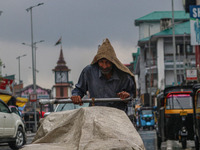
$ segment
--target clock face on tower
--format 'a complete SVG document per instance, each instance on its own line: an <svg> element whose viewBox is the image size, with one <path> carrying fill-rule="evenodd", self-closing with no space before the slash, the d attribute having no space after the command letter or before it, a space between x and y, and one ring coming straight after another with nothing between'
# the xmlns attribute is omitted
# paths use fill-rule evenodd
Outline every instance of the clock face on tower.
<svg viewBox="0 0 200 150"><path fill-rule="evenodd" d="M56 72L55 77L56 83L67 83L67 72Z"/></svg>

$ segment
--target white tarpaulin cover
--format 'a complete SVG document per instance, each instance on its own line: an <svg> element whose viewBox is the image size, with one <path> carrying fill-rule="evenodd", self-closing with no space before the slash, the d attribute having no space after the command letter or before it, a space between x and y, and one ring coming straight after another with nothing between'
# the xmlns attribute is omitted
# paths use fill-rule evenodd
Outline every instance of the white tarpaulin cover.
<svg viewBox="0 0 200 150"><path fill-rule="evenodd" d="M124 112L118 109L107 107L94 106L92 107L87 107L74 110L52 113L46 117L38 130L32 144L26 146L21 150L42 150L46 149L51 150L144 150L145 148L142 140L140 136L127 116Z"/></svg>

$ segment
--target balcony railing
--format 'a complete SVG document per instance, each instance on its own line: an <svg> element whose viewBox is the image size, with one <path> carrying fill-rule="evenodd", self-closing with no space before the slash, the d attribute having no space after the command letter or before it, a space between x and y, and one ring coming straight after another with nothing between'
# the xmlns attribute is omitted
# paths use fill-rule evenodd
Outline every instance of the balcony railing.
<svg viewBox="0 0 200 150"><path fill-rule="evenodd" d="M177 70L183 70L187 68L191 68L196 66L195 55L187 55L187 57L185 60L183 55L180 55L182 56L177 55L176 58L176 66ZM174 61L173 54L171 54L164 57L165 69L166 70L173 70L174 68ZM151 67L151 70L155 73L156 73L157 67L157 59L153 59L149 60L147 59L146 63L145 61L145 66L148 73Z"/></svg>
<svg viewBox="0 0 200 150"><path fill-rule="evenodd" d="M195 62L195 55L188 55L186 59L183 57L185 56L181 56L177 55L176 58L176 66L177 70L185 70L183 69L188 68L195 67L196 63ZM165 56L165 70L173 70L174 68L174 62L173 55L167 55L169 56Z"/></svg>
<svg viewBox="0 0 200 150"><path fill-rule="evenodd" d="M165 62L173 62L174 59L172 54L169 54L164 57ZM180 55L176 55L176 59L177 61L181 60L185 60L184 56L182 55L178 56ZM187 55L187 58L185 59L190 60L195 60L195 55Z"/></svg>

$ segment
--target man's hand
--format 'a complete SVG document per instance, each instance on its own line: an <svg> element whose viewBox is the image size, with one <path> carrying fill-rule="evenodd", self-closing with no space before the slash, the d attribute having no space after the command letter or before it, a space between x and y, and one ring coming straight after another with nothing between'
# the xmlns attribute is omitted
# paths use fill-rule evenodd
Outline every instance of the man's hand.
<svg viewBox="0 0 200 150"><path fill-rule="evenodd" d="M71 99L75 105L76 104L82 105L82 101L80 96L72 96Z"/></svg>
<svg viewBox="0 0 200 150"><path fill-rule="evenodd" d="M124 91L117 93L117 95L123 100L131 96L130 95L128 92Z"/></svg>

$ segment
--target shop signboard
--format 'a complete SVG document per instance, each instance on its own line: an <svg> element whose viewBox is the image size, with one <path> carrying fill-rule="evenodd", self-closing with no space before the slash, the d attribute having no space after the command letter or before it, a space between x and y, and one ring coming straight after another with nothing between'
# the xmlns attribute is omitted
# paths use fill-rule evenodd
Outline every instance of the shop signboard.
<svg viewBox="0 0 200 150"><path fill-rule="evenodd" d="M29 97L30 102L36 102L37 100L37 94L30 94Z"/></svg>
<svg viewBox="0 0 200 150"><path fill-rule="evenodd" d="M197 70L198 69L187 69L186 72L186 79L187 81L191 81L192 80L193 81L198 79Z"/></svg>
<svg viewBox="0 0 200 150"><path fill-rule="evenodd" d="M191 45L200 45L200 5L191 5L190 8L190 24L191 40Z"/></svg>

